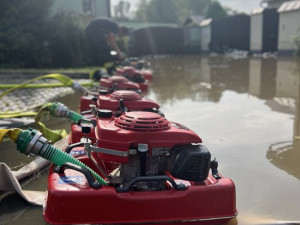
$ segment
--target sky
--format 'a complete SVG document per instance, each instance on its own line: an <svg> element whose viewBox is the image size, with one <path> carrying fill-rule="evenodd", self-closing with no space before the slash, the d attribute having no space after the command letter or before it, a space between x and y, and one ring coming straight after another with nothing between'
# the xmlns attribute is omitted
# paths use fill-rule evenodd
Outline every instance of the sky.
<svg viewBox="0 0 300 225"><path fill-rule="evenodd" d="M250 13L253 9L260 8L260 4L261 0L219 0L219 1L223 6L227 6L240 12Z"/></svg>
<svg viewBox="0 0 300 225"><path fill-rule="evenodd" d="M224 6L226 6L236 10L239 12L250 13L252 10L260 7L260 4L261 0L219 0L220 3ZM127 0L130 2L131 6L131 10L135 10L136 8L137 3L138 5L139 0ZM111 3L112 7L117 4L121 0L111 0Z"/></svg>

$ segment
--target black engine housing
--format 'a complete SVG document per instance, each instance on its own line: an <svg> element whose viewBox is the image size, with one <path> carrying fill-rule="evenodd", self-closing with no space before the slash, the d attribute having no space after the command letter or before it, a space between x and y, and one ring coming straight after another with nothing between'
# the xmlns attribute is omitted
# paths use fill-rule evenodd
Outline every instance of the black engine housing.
<svg viewBox="0 0 300 225"><path fill-rule="evenodd" d="M211 155L207 148L203 145L196 145L192 146L189 146L182 149L175 162L175 164L171 173L174 177L185 180L192 181L197 181L195 182L204 181L208 176L208 175L210 167Z"/></svg>

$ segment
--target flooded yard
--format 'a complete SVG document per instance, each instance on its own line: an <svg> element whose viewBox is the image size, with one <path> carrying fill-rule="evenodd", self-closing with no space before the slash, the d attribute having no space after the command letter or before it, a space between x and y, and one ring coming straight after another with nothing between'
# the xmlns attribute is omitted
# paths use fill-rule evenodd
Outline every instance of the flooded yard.
<svg viewBox="0 0 300 225"><path fill-rule="evenodd" d="M202 138L203 142L219 163L219 171L224 177L229 177L235 182L237 195L237 207L240 215L231 224L252 224L271 223L279 221L300 221L299 209L300 205L300 124L299 120L300 108L300 61L292 58L266 59L257 58L235 59L227 57L181 56L158 58L151 60L154 77L150 89L145 96L159 103L167 119L181 123L194 131ZM11 195L2 200L0 207L0 224L44 224L42 216L42 208L29 205L16 195ZM16 151L14 144L4 143L0 148L1 160L12 167L31 161ZM45 171L32 181L24 185L24 189L45 191L47 175ZM61 101L73 109L78 109L79 95L71 96L64 97ZM57 120L49 122L51 128L69 128L69 122Z"/></svg>

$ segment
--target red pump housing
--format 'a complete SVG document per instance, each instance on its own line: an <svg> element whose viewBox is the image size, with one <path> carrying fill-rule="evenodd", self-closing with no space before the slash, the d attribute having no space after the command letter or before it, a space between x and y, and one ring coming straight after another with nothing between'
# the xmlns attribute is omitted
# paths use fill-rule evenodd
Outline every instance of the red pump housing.
<svg viewBox="0 0 300 225"><path fill-rule="evenodd" d="M130 81L126 78L123 76L114 76L106 78L101 78L100 81L100 87L108 89L112 87L114 84L118 84L117 85L116 89L119 90L130 90L139 91L140 89L140 85L136 83Z"/></svg>
<svg viewBox="0 0 300 225"><path fill-rule="evenodd" d="M94 95L85 95L81 96L80 101L79 107L80 111L81 112L90 110L90 105L92 104L96 106L97 108L98 106L98 102L97 104L98 98L98 94Z"/></svg>
<svg viewBox="0 0 300 225"><path fill-rule="evenodd" d="M116 74L120 75L124 75L126 74L130 76L136 76L134 75L139 74L143 76L146 80L151 81L153 75L151 70L145 69L141 70L137 70L137 69L131 66L123 66L125 67L120 67L116 69Z"/></svg>
<svg viewBox="0 0 300 225"><path fill-rule="evenodd" d="M158 113L162 113L159 110L160 106L155 102L144 97L133 91L124 90L115 91L110 94L99 94L97 99L95 96L82 96L81 100L80 105L81 112L90 110L89 104L93 104L100 109L104 109L111 110L115 116L118 110L120 113L120 100L123 99L123 103L127 110L128 111L153 111ZM69 139L69 144L79 142L83 135L81 131L81 127L76 124L72 124L71 129L71 133ZM91 138L95 138L95 133L93 128L90 134L86 136Z"/></svg>
<svg viewBox="0 0 300 225"><path fill-rule="evenodd" d="M126 112L126 113L117 118L113 117L109 118L99 118L97 121L96 133L97 145L100 147L117 149L120 151L129 151L131 146L138 146L139 143L147 144L149 149L148 154L152 154L151 149L164 147L165 148L171 148L177 145L187 145L191 143L201 143L202 141L200 137L192 131L180 124L174 122L170 122L164 117L155 113L149 112ZM118 157L99 153L99 157L106 161L113 161L121 163L127 163L128 157Z"/></svg>
<svg viewBox="0 0 300 225"><path fill-rule="evenodd" d="M121 90L120 91L116 91L108 95L99 95L97 103L100 107L102 109L107 109L112 111L115 112L119 109L120 105L120 100L123 99L124 104L128 110L129 111L148 111L154 108L159 109L160 106L155 102L144 97L133 91Z"/></svg>
<svg viewBox="0 0 300 225"><path fill-rule="evenodd" d="M163 223L183 225L192 224L223 224L237 215L234 183L228 178L224 178L220 173L210 172L210 153L201 143L202 139L186 127L178 123L172 122L157 114L149 112L128 112L118 118L109 117L97 119L97 127L96 131L97 145L99 149L105 149L106 153L96 153L98 165L107 165L104 170L110 174L111 184L97 189L90 187L85 176L79 172L66 168L63 173L55 173L52 166L49 173L48 182L48 189L44 211L45 221L51 224L147 224ZM102 174L86 155L77 158L100 174ZM170 183L160 180L162 176L174 181ZM137 177L143 179L142 183L132 183ZM179 184L185 188L181 189L174 188ZM197 177L198 173L205 174L202 178ZM110 149L114 151L113 155L109 153ZM124 191L123 186L130 187ZM116 157L116 152L121 153Z"/></svg>

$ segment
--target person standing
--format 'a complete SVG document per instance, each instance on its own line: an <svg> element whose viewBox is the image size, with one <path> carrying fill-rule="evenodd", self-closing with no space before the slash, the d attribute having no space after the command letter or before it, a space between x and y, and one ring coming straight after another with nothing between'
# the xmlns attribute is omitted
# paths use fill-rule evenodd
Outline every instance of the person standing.
<svg viewBox="0 0 300 225"><path fill-rule="evenodd" d="M117 44L116 39L117 34L120 38L127 36L129 32L127 27L120 27L117 22L109 18L99 17L94 19L89 22L85 29L85 33L87 38L91 60L92 65L97 66L105 64L103 63L119 60L123 60L124 56L120 50ZM112 55L111 52L112 50L116 52L116 55Z"/></svg>

